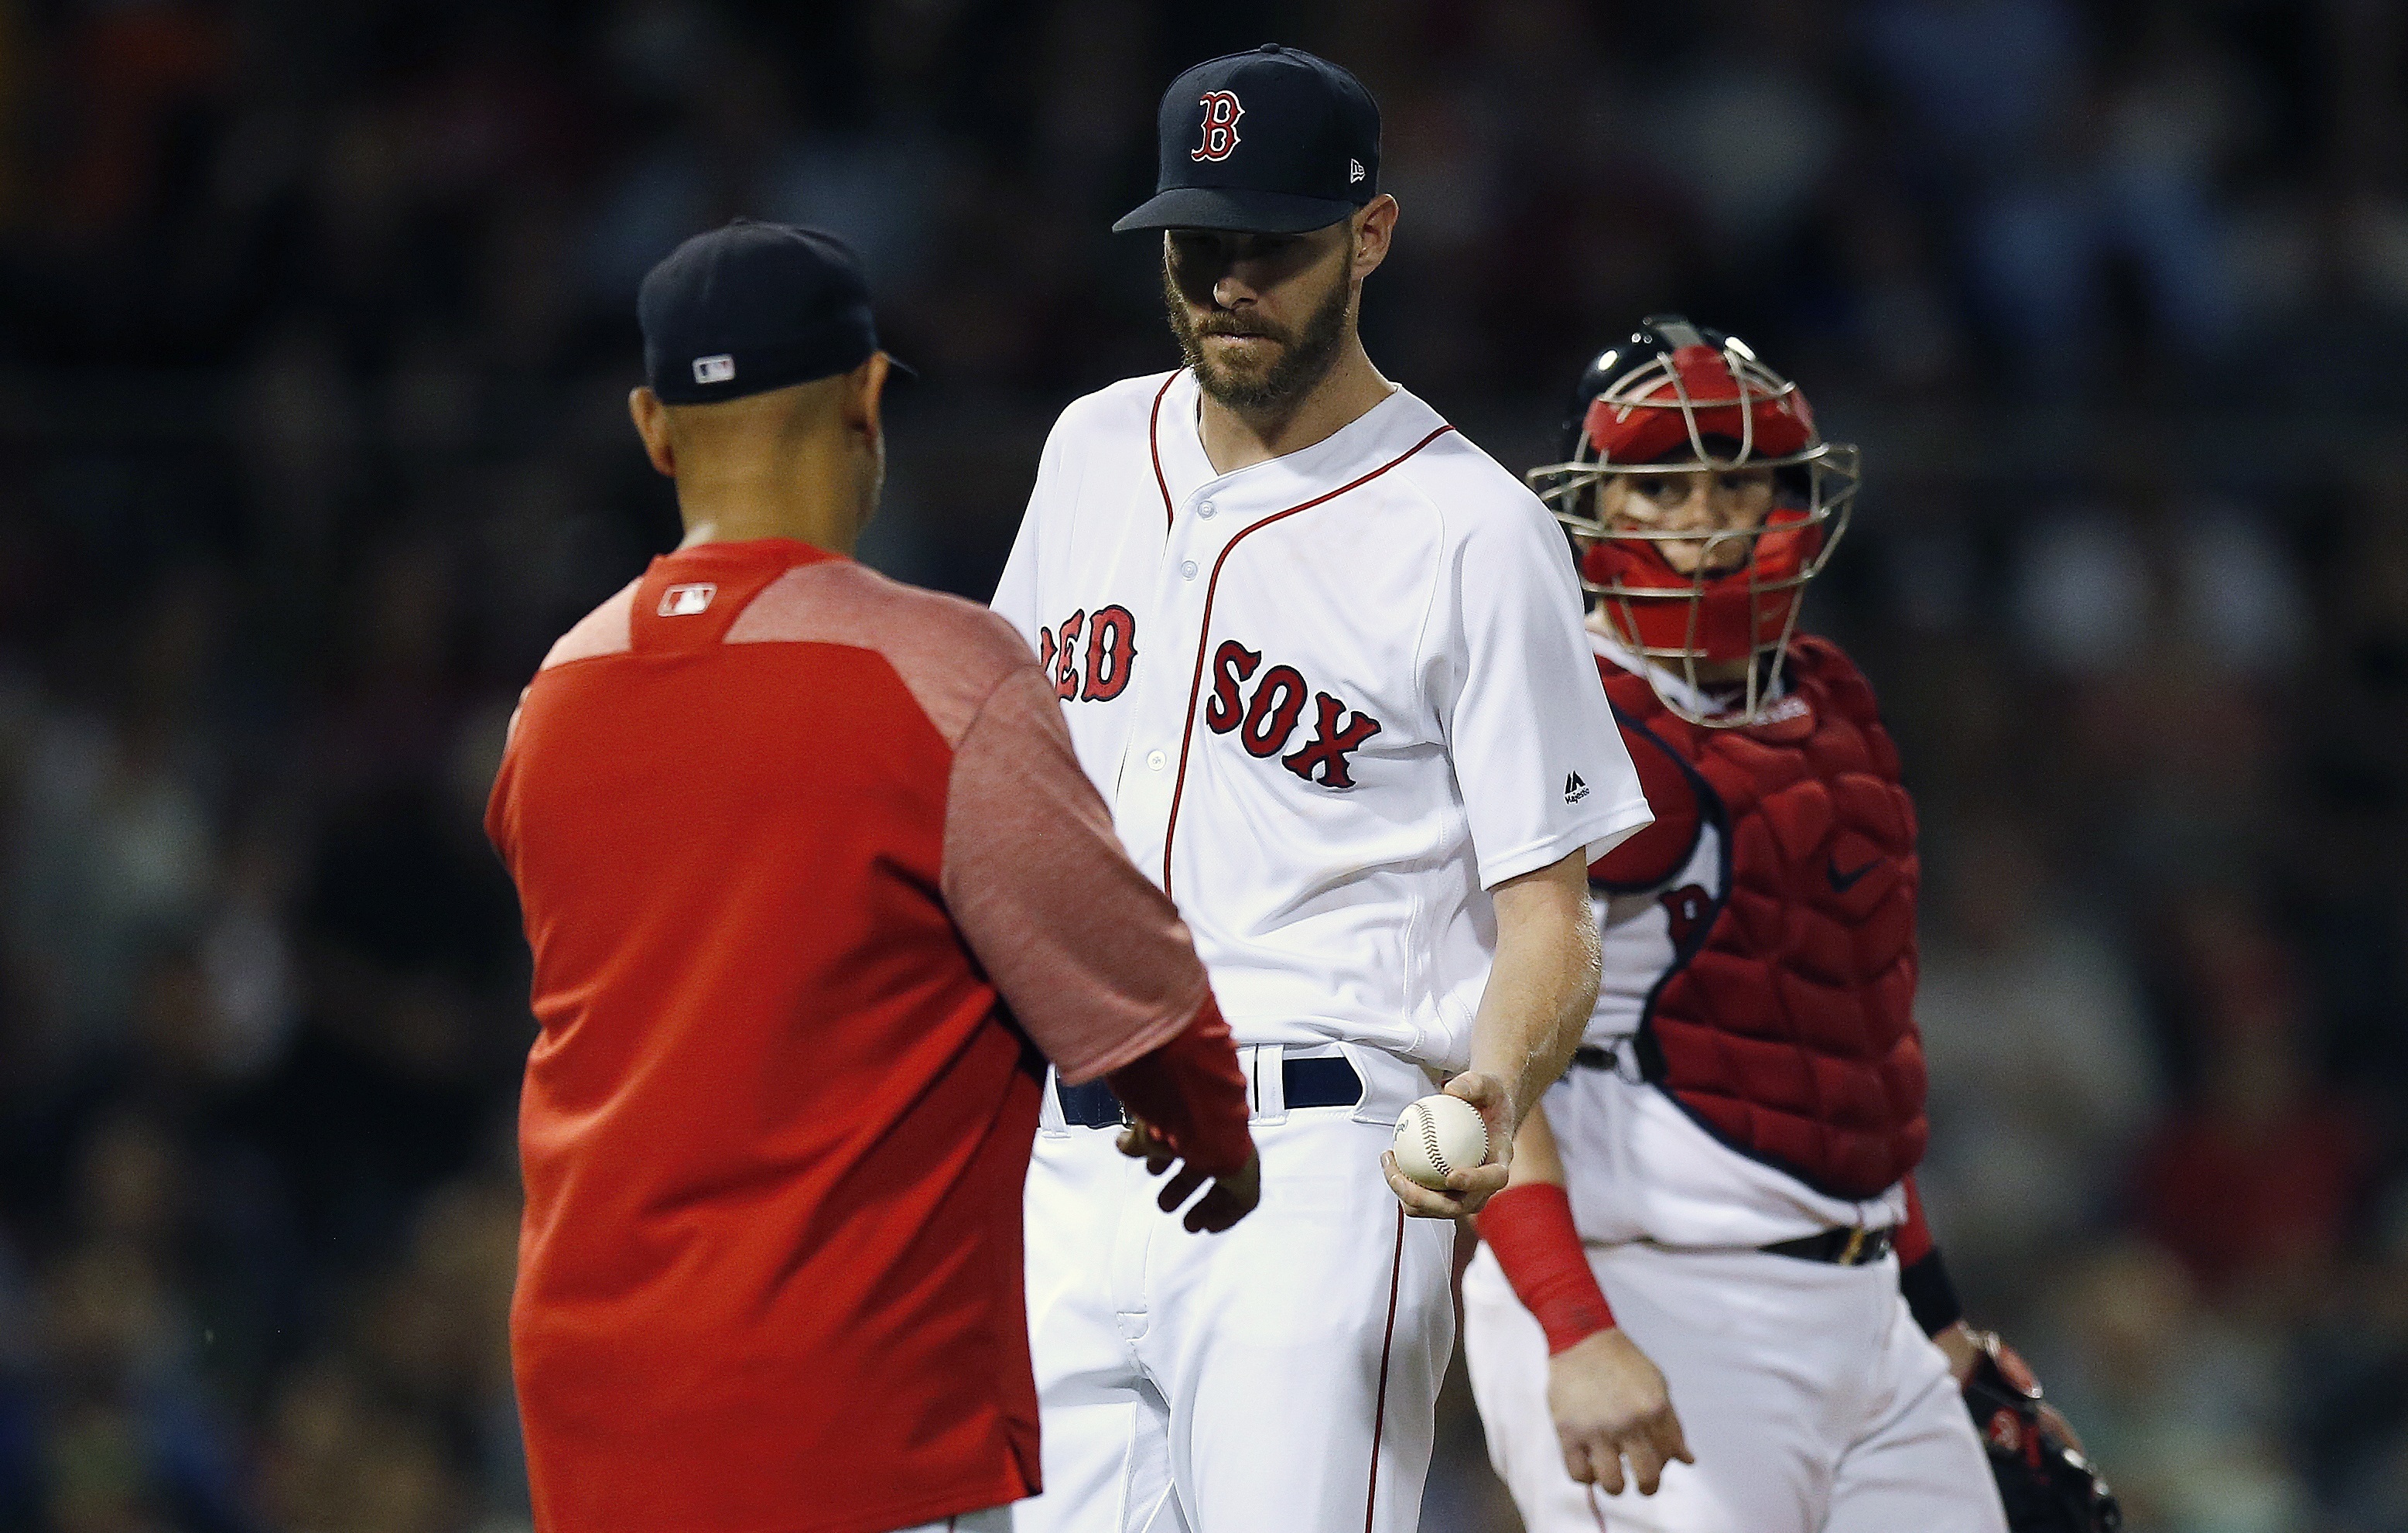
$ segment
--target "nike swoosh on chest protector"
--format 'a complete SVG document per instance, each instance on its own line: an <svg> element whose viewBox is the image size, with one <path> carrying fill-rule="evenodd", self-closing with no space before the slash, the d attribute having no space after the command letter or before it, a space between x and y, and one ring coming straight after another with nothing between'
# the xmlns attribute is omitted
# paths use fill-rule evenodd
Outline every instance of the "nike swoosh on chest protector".
<svg viewBox="0 0 2408 1533"><path fill-rule="evenodd" d="M1835 859L1827 860L1827 873L1833 887L1837 892L1844 894L1881 863L1882 859L1876 857L1856 868L1843 874L1839 868Z"/></svg>

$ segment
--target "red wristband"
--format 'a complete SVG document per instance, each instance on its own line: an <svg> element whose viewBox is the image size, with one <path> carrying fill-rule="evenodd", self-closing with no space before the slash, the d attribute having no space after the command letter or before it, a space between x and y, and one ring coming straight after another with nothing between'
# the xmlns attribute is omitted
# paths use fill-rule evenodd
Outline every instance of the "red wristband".
<svg viewBox="0 0 2408 1533"><path fill-rule="evenodd" d="M1541 1323L1551 1356L1615 1324L1612 1311L1590 1267L1572 1218L1567 1191L1561 1186L1541 1182L1509 1188L1491 1198L1478 1217L1479 1232L1491 1247L1516 1295Z"/></svg>

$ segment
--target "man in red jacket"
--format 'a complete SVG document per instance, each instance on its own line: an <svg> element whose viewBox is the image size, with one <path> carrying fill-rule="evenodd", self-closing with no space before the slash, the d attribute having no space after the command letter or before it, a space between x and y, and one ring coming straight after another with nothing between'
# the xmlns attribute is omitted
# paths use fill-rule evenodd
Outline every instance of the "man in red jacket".
<svg viewBox="0 0 2408 1533"><path fill-rule="evenodd" d="M1016 633L981 607L892 583L845 557L875 506L884 467L879 401L888 371L852 252L814 231L741 221L682 245L647 278L640 300L648 380L630 404L651 461L676 480L686 540L574 627L551 652L518 711L487 819L523 904L540 1034L528 1060L520 1132L527 1199L511 1337L538 1527L548 1533L877 1533L1009 1528L1009 1504L1039 1491L1038 1420L1023 1301L1022 1200L1047 1057L1068 1082L1102 1078L1151 1131L1125 1141L1161 1165L1184 1160L1163 1194L1194 1231L1231 1225L1258 1196L1245 1087L1207 978L1168 900L1130 864L1073 752L1051 685Z"/></svg>

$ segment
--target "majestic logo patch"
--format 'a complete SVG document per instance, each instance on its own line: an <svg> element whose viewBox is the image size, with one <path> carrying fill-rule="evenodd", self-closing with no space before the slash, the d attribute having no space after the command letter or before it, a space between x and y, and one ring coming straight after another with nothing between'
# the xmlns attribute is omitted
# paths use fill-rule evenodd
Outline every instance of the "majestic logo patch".
<svg viewBox="0 0 2408 1533"><path fill-rule="evenodd" d="M1589 790L1584 781L1576 771L1568 775L1564 789L1564 798L1567 803L1576 803L1587 797Z"/></svg>
<svg viewBox="0 0 2408 1533"><path fill-rule="evenodd" d="M1226 160L1240 142L1236 125L1244 111L1236 94L1226 91L1208 92L1198 99L1202 108L1202 140L1190 155L1194 161L1216 163Z"/></svg>
<svg viewBox="0 0 2408 1533"><path fill-rule="evenodd" d="M1349 717L1349 704L1325 692L1315 693L1301 673L1290 666L1274 664L1255 682L1250 698L1240 699L1240 684L1254 678L1264 657L1233 639L1223 642L1213 657L1213 691L1204 717L1208 727L1217 734L1238 733L1240 744L1253 755L1263 759L1281 752L1297 727L1309 695L1316 709L1314 737L1298 750L1282 757L1282 765L1306 781L1340 791L1354 785L1349 756L1383 728L1379 721L1358 711Z"/></svg>
<svg viewBox="0 0 2408 1533"><path fill-rule="evenodd" d="M1039 628L1039 666L1053 678L1058 696L1066 701L1111 701L1127 686L1138 652L1133 613L1115 604L1088 614L1081 609L1054 625ZM1082 665L1079 645L1083 631L1085 641Z"/></svg>
<svg viewBox="0 0 2408 1533"><path fill-rule="evenodd" d="M708 384L733 380L736 375L736 364L731 354L717 354L695 359L692 365L695 380L699 384Z"/></svg>
<svg viewBox="0 0 2408 1533"><path fill-rule="evenodd" d="M658 615L665 617L696 615L707 610L715 597L716 588L714 583L702 582L675 585L665 589L658 607Z"/></svg>

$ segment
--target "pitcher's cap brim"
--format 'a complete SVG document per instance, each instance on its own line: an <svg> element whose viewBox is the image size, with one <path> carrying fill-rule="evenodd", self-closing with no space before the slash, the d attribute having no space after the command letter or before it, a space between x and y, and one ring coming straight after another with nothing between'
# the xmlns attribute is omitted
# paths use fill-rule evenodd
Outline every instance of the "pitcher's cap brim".
<svg viewBox="0 0 2408 1533"><path fill-rule="evenodd" d="M1187 187L1163 191L1112 224L1114 233L1161 229L1190 229L1268 234L1298 234L1330 226L1356 211L1362 203L1283 193L1228 188Z"/></svg>

